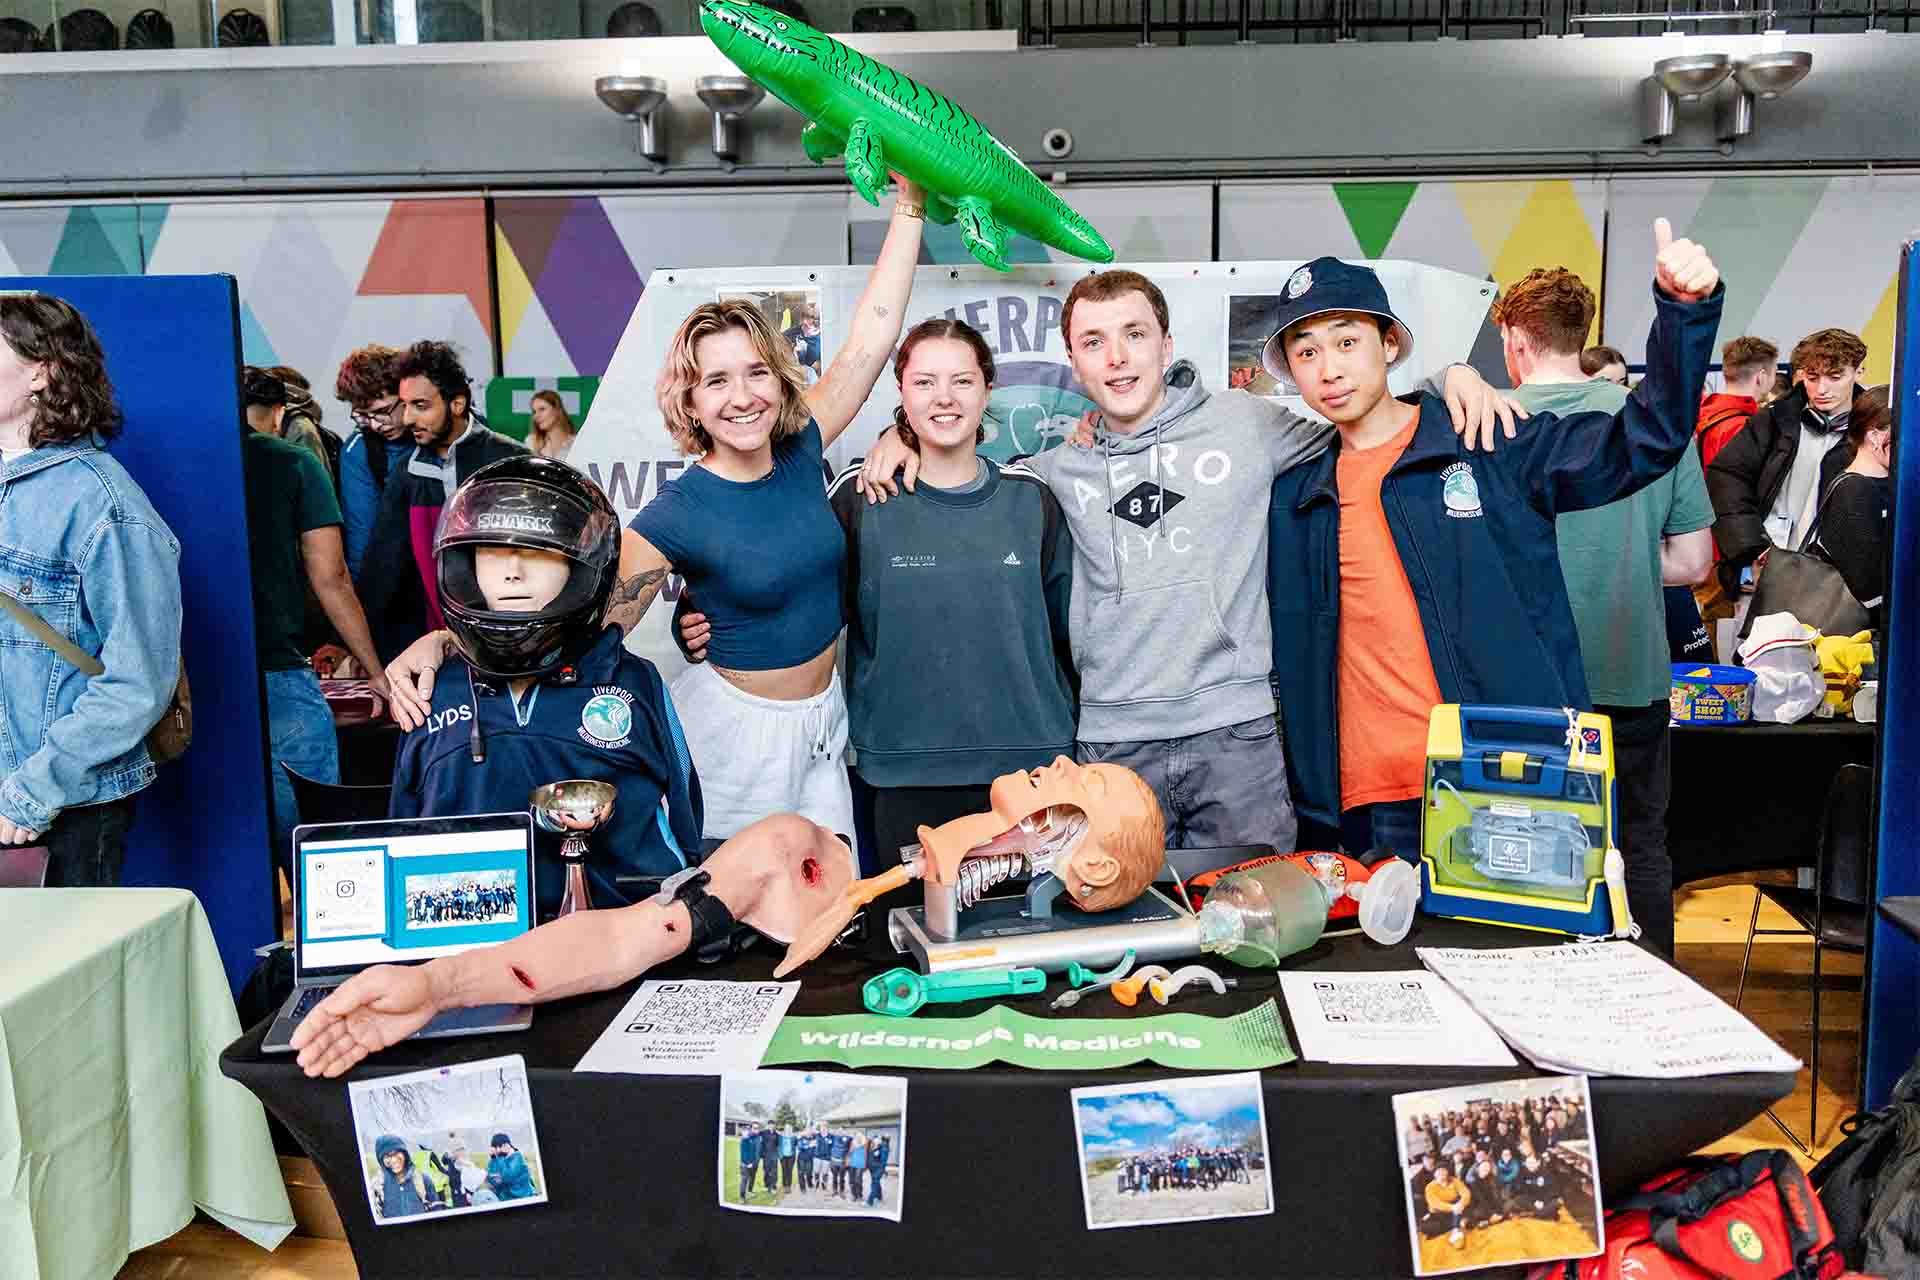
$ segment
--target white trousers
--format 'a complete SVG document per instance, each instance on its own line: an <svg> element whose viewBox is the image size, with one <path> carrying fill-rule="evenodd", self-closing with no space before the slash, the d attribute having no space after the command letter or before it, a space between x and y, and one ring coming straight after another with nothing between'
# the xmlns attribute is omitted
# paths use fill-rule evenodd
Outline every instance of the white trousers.
<svg viewBox="0 0 1920 1280"><path fill-rule="evenodd" d="M793 701L765 699L740 690L703 662L691 666L674 681L670 690L700 782L705 812L704 837L725 840L759 819L784 812L796 812L852 843L855 832L851 792L845 764L848 741L848 718L842 683L836 670L828 689L808 699Z"/></svg>

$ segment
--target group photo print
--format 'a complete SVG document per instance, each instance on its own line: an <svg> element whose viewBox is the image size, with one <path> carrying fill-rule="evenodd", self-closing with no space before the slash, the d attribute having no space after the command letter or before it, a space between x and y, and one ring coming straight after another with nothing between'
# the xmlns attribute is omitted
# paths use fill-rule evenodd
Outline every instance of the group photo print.
<svg viewBox="0 0 1920 1280"><path fill-rule="evenodd" d="M718 1169L719 1203L723 1208L798 1216L865 1216L900 1221L906 1165L906 1079L841 1073L765 1070L722 1077Z"/></svg>
<svg viewBox="0 0 1920 1280"><path fill-rule="evenodd" d="M1597 1165L1586 1076L1517 1080L1394 1096L1393 1103L1416 1275L1426 1276L1495 1265L1592 1256L1603 1247Z"/></svg>
<svg viewBox="0 0 1920 1280"><path fill-rule="evenodd" d="M1263 1099L1258 1072L1151 1083L1074 1089L1072 1101L1087 1223L1090 1229L1259 1215L1273 1212Z"/></svg>
<svg viewBox="0 0 1920 1280"><path fill-rule="evenodd" d="M369 1205L376 1224L391 1225L540 1204L548 1200L546 1170L534 1124L524 1060L515 1055L369 1081L355 1081L348 1087Z"/></svg>

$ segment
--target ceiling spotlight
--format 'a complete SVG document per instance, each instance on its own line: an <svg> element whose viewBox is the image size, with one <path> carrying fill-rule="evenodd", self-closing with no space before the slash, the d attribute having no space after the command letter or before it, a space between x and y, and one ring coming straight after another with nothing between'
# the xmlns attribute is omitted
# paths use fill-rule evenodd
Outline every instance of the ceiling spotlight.
<svg viewBox="0 0 1920 1280"><path fill-rule="evenodd" d="M730 172L739 159L739 119L766 95L762 86L746 76L732 75L702 76L695 84L696 94L713 114L712 150Z"/></svg>
<svg viewBox="0 0 1920 1280"><path fill-rule="evenodd" d="M1639 102L1643 142L1656 143L1670 136L1675 130L1676 101L1694 101L1724 81L1732 70L1731 60L1722 53L1684 53L1656 61L1651 76L1641 82Z"/></svg>
<svg viewBox="0 0 1920 1280"><path fill-rule="evenodd" d="M1777 97L1799 83L1810 71L1813 56L1808 52L1782 50L1757 54L1737 62L1732 73L1734 81L1744 90L1763 100Z"/></svg>
<svg viewBox="0 0 1920 1280"><path fill-rule="evenodd" d="M1733 70L1732 60L1726 54L1702 53L1667 58L1654 63L1654 76L1664 88L1682 101L1696 100L1719 85Z"/></svg>
<svg viewBox="0 0 1920 1280"><path fill-rule="evenodd" d="M595 83L596 96L611 110L622 118L639 123L638 149L656 171L663 169L667 158L665 121L657 115L667 98L667 86L664 80L654 77L634 75L617 75L598 78Z"/></svg>
<svg viewBox="0 0 1920 1280"><path fill-rule="evenodd" d="M1776 50L1758 53L1737 63L1732 72L1732 80L1716 100L1717 136L1724 142L1751 135L1756 100L1777 98L1804 79L1811 69L1812 57L1809 52Z"/></svg>

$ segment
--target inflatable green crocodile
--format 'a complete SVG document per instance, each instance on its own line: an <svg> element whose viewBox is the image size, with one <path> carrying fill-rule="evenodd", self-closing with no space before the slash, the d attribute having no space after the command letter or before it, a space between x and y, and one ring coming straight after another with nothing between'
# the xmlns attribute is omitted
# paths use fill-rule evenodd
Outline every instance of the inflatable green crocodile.
<svg viewBox="0 0 1920 1280"><path fill-rule="evenodd" d="M890 169L920 185L928 194L927 215L940 223L958 222L966 248L979 262L1007 271L1006 240L1011 230L1075 256L1104 264L1115 256L1100 234L973 117L950 100L798 20L761 5L737 0L702 0L700 24L721 52L757 82L808 119L801 141L815 164L843 154L847 176L870 204L888 187Z"/></svg>

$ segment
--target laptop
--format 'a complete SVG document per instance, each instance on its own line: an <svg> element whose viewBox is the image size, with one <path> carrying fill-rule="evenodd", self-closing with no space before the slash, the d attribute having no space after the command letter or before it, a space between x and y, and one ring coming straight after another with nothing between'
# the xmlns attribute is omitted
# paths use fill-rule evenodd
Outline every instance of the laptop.
<svg viewBox="0 0 1920 1280"><path fill-rule="evenodd" d="M262 1044L262 1052L290 1052L292 1033L309 1011L360 970L382 963L417 963L507 941L529 932L534 912L533 829L529 812L303 825L293 831L294 897L294 990L281 1008ZM530 1004L478 1006L442 1012L411 1038L430 1038L526 1030L532 1023Z"/></svg>

